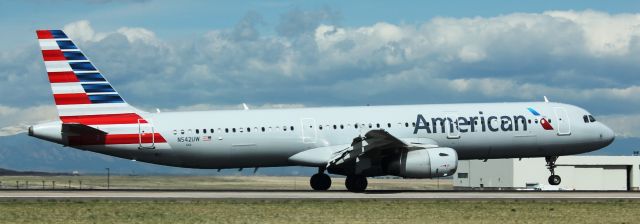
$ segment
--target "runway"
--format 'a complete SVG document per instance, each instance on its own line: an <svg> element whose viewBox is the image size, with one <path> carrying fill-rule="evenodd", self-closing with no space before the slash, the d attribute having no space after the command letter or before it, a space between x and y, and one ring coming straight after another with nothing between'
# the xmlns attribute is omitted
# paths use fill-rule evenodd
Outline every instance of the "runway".
<svg viewBox="0 0 640 224"><path fill-rule="evenodd" d="M108 191L104 190L96 191L87 190L77 191L33 191L7 190L0 192L0 200L8 200L19 199L28 200L51 199L109 199L120 200L132 199L151 200L174 199L327 199L331 200L340 199L435 199L471 200L480 199L486 200L501 199L561 200L608 199L631 199L636 200L640 199L640 192L578 192L574 191L554 192L510 191L506 192L494 191L490 192L482 191L379 191L372 191L364 193L354 193L343 191L329 191L325 192L305 191L159 191L125 190Z"/></svg>

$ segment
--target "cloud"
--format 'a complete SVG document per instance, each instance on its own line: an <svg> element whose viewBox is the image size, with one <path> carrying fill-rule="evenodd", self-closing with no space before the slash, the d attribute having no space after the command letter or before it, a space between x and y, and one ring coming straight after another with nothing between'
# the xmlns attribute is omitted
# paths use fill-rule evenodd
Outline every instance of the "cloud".
<svg viewBox="0 0 640 224"><path fill-rule="evenodd" d="M194 104L196 105L181 106L174 108L168 108L160 110L162 111L200 111L221 110L244 110L244 104L228 105L224 105L202 104ZM268 104L258 105L246 104L250 110L257 109L272 109L295 108L303 108L306 107L302 104Z"/></svg>
<svg viewBox="0 0 640 224"><path fill-rule="evenodd" d="M143 108L167 108L214 109L229 106L235 108L242 102L257 105L277 104L315 106L341 105L441 103L540 100L546 95L553 101L565 102L584 107L598 115L640 113L640 76L636 75L640 68L640 14L612 14L595 11L552 11L540 13L515 13L489 17L436 18L412 24L395 24L383 21L361 26L340 26L340 13L328 8L315 10L294 9L282 15L277 25L269 26L257 12L249 12L232 27L207 31L204 35L176 40L165 40L149 28L125 26L109 30L99 30L92 27L90 21L80 20L63 27L130 103ZM0 52L0 96L0 105L21 108L52 104L47 80L35 40L29 48L17 48L12 52ZM189 105L206 105L197 108Z"/></svg>
<svg viewBox="0 0 640 224"><path fill-rule="evenodd" d="M617 137L630 138L640 138L640 114L616 114L614 115L597 116L597 119L601 122L612 128L616 134Z"/></svg>
<svg viewBox="0 0 640 224"><path fill-rule="evenodd" d="M0 105L0 136L6 136L26 132L28 127L35 124L46 121L57 120L58 115L54 105L45 105L22 108Z"/></svg>

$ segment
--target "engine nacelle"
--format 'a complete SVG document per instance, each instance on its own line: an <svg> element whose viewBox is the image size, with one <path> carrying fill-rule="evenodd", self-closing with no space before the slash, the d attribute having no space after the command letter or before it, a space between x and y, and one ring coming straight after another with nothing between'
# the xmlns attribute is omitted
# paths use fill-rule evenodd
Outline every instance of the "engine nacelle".
<svg viewBox="0 0 640 224"><path fill-rule="evenodd" d="M433 148L405 151L398 156L389 161L386 169L389 174L407 178L422 178L443 177L453 175L457 169L458 159L456 151L451 148L439 147L437 148Z"/></svg>

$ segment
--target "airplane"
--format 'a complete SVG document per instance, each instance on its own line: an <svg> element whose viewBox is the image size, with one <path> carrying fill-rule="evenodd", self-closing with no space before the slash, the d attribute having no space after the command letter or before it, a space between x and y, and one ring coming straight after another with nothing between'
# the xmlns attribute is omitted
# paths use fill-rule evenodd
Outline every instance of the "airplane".
<svg viewBox="0 0 640 224"><path fill-rule="evenodd" d="M543 102L482 103L302 108L252 110L245 106L245 110L221 111L166 112L144 112L128 104L72 40L61 30L36 30L37 35L60 120L34 125L27 129L30 136L74 148L137 161L176 167L211 169L301 166L318 168L318 172L309 179L313 190L324 191L331 187L331 177L326 173L346 176L345 185L350 192L364 192L368 186L367 177L391 175L406 178L434 178L454 175L459 160L536 157L545 157L550 174L548 180L551 185L560 185L561 179L554 169L558 156L577 154L597 150L610 144L616 136L610 128L599 122L586 110L569 104L550 102L546 98Z"/></svg>

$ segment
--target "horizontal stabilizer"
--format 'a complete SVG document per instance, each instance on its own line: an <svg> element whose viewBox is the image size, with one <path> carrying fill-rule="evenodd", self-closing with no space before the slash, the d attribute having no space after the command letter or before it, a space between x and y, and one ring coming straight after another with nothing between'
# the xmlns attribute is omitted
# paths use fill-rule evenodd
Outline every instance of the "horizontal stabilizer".
<svg viewBox="0 0 640 224"><path fill-rule="evenodd" d="M105 135L108 133L103 131L83 124L73 123L65 123L63 124L62 125L62 133L66 135Z"/></svg>

